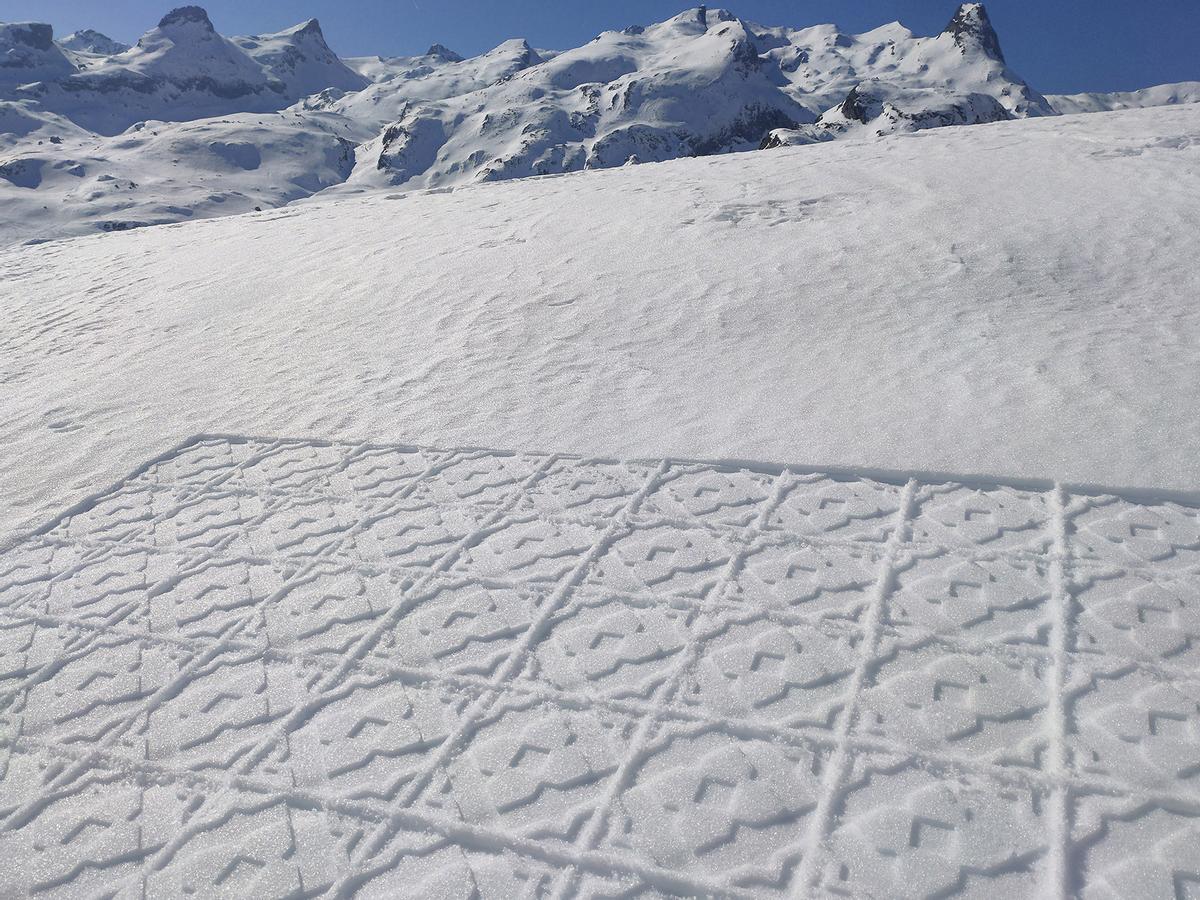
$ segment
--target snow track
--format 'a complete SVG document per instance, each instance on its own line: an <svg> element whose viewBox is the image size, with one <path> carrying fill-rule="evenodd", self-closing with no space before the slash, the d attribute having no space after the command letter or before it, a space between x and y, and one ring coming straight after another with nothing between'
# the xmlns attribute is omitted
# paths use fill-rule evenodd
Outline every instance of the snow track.
<svg viewBox="0 0 1200 900"><path fill-rule="evenodd" d="M997 484L875 480L786 469L672 461L616 462L547 455L205 436L185 443L0 554L0 857L13 895L493 896L820 895L1178 897L1200 888L1200 514L1190 506Z"/></svg>

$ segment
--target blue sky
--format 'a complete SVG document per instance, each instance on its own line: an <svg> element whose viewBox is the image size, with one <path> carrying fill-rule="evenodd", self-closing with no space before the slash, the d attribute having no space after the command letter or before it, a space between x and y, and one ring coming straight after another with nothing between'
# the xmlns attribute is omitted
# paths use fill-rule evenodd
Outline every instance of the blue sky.
<svg viewBox="0 0 1200 900"><path fill-rule="evenodd" d="M538 47L574 47L603 30L665 19L693 3L654 0L321 0L200 0L222 34L244 34L274 31L316 15L331 45L340 55L403 55L421 52L436 40L466 55L477 54L509 37L524 37ZM1200 79L1200 0L991 0L987 4L1010 64L1037 88L1047 93L1132 89L1165 82ZM953 0L733 0L725 6L742 17L766 24L806 25L832 21L857 32L897 19L917 33L936 33L950 17L957 5ZM49 21L61 35L86 26L130 43L179 0L0 0L0 19Z"/></svg>

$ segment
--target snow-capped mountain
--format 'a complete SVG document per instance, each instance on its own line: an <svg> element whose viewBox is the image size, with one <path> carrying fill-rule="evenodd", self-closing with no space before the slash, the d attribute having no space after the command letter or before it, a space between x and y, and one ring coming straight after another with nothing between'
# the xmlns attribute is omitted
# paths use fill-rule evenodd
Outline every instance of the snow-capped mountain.
<svg viewBox="0 0 1200 900"><path fill-rule="evenodd" d="M762 26L722 9L695 7L663 22L604 32L583 46L553 52L514 38L470 59L436 43L422 56L339 58L327 44L316 19L270 35L223 37L200 6L172 10L131 48L93 31L79 31L56 43L49 24L0 24L0 241L33 240L240 212L287 203L316 193L456 185L753 149L1124 106L1186 101L1200 96L1194 85L1166 86L1135 94L1045 98L1011 69L983 5L964 3L937 36L917 36L897 22L855 35L828 24L801 28Z"/></svg>
<svg viewBox="0 0 1200 900"><path fill-rule="evenodd" d="M233 113L277 111L326 86L353 91L366 86L367 80L350 69L328 49L316 19L278 34L232 40L218 33L202 7L188 6L171 11L132 48L86 67L76 68L50 39L49 30L38 33L49 72L23 76L25 82L13 91L15 99L35 100L45 109L56 112L99 134L114 135L142 120L183 121ZM66 61L66 68L51 58L55 51Z"/></svg>
<svg viewBox="0 0 1200 900"><path fill-rule="evenodd" d="M606 32L588 44L540 62L527 47L519 47L518 71L481 90L436 102L407 102L397 120L360 153L360 161L374 162L375 172L360 167L355 179L429 185L503 179L755 148L769 129L813 121L816 115L789 86L779 67L761 55L766 50L752 26L727 12L700 7L650 27Z"/></svg>
<svg viewBox="0 0 1200 900"><path fill-rule="evenodd" d="M840 103L825 110L815 124L798 129L774 131L764 142L765 147L829 140L858 133L879 136L897 132L1055 114L1051 104L1007 66L998 37L982 3L964 3L939 36L919 39L897 24L851 38L847 47L844 37L838 34L831 43L844 63L842 68L825 63L824 71L849 71L857 81Z"/></svg>
<svg viewBox="0 0 1200 900"><path fill-rule="evenodd" d="M0 23L0 89L2 97L14 86L41 79L55 79L65 77L77 71L75 65L53 39L53 30L50 25L39 23L20 23L8 24Z"/></svg>
<svg viewBox="0 0 1200 900"><path fill-rule="evenodd" d="M318 21L314 18L304 23L277 33L250 37L234 37L232 41L273 77L282 83L285 95L290 98L301 98L329 88L347 91L357 91L367 87L369 80L351 69L335 55L326 43Z"/></svg>
<svg viewBox="0 0 1200 900"><path fill-rule="evenodd" d="M1192 81L1161 85L1130 92L1084 93L1069 95L1050 95L1046 96L1057 113L1064 114L1085 113L1192 103L1200 102L1200 81Z"/></svg>
<svg viewBox="0 0 1200 900"><path fill-rule="evenodd" d="M359 72L369 72L376 83L354 95L325 98L324 106L354 121L368 126L376 132L402 118L412 102L446 100L480 91L510 78L520 71L545 62L547 57L520 38L506 41L479 56L466 59L440 45L433 45L424 56L394 58L387 60L358 60Z"/></svg>
<svg viewBox="0 0 1200 900"><path fill-rule="evenodd" d="M91 29L84 29L72 33L57 41L60 47L77 53L104 56L110 56L125 52L130 46L114 40L99 32Z"/></svg>

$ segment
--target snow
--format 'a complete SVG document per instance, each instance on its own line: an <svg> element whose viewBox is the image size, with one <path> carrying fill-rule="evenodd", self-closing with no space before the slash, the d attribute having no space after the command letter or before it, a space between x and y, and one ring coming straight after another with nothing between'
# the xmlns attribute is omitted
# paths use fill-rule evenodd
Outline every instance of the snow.
<svg viewBox="0 0 1200 900"><path fill-rule="evenodd" d="M1056 111L1062 114L1084 113L1200 102L1200 82L1181 82L1181 83L1161 85L1130 92L1098 93L1087 93L1068 95L1048 95L1048 99Z"/></svg>
<svg viewBox="0 0 1200 900"><path fill-rule="evenodd" d="M129 46L114 40L101 33L91 29L83 29L72 33L56 41L60 47L80 55L97 56L112 56L129 50Z"/></svg>
<svg viewBox="0 0 1200 900"><path fill-rule="evenodd" d="M332 52L326 43L318 21L311 19L304 23L278 33L249 37L235 37L234 42L251 57L285 85L285 91L289 97L305 97L330 88L345 91L357 91L367 86L367 79L349 68Z"/></svg>
<svg viewBox="0 0 1200 900"><path fill-rule="evenodd" d="M13 893L409 897L450 896L1055 896L1070 882L1092 895L1168 897L1194 867L1200 842L1188 778L1196 765L1199 517L1195 508L993 484L833 478L816 472L661 461L617 462L556 455L208 436L163 453L0 557L0 655L7 740L0 752L0 840Z"/></svg>
<svg viewBox="0 0 1200 900"><path fill-rule="evenodd" d="M114 136L145 119L184 121L242 112L274 112L323 89L356 90L366 86L367 79L350 69L328 48L316 19L276 34L230 39L219 34L203 9L191 5L171 11L133 47L115 55L90 57L76 69L50 37L49 26L28 26L46 30L39 40L50 45L37 59L27 59L11 76L19 82L5 99L35 101L48 111L57 113L100 135ZM15 30L11 37L0 31L0 48L20 35ZM10 31L23 26L2 26Z"/></svg>
<svg viewBox="0 0 1200 900"><path fill-rule="evenodd" d="M352 184L431 187L554 173L756 148L769 130L807 125L866 83L902 95L909 128L1051 114L1050 105L1006 66L986 14L976 5L963 14L966 23L932 38L916 38L898 25L848 36L827 25L806 29L766 28L739 19L729 11L698 8L645 28L605 32L587 44L563 52L542 64L517 66L511 76L468 93L422 97L421 80L385 81L330 107L360 122L375 112L393 125L362 149ZM838 136L837 131L819 127L819 139ZM876 127L878 133L897 131L897 127Z"/></svg>
<svg viewBox="0 0 1200 900"><path fill-rule="evenodd" d="M0 423L0 892L6 895L340 897L1187 896L1200 868L1200 305L1200 108L1179 85L1127 97L1043 98L1010 73L980 4L966 4L941 36L917 39L897 24L864 34L763 28L706 8L557 53L513 41L470 61L438 47L415 59L338 61L312 21L275 35L223 39L197 7L175 10L135 48L113 57L57 48L48 29L4 25L0 38L24 72L77 66L37 88L0 91ZM172 116L102 136L75 120L133 114L82 90L78 107L41 102L93 71L117 96L143 76L150 107L182 89ZM772 122L772 109L805 121L771 135L772 150L655 162L656 157L744 148ZM594 134L566 140L578 102L595 102ZM1076 108L1146 107L1059 117Z"/></svg>
<svg viewBox="0 0 1200 900"><path fill-rule="evenodd" d="M1120 487L1195 490L1199 431L1194 252L1199 105L937 130L865 143L837 143L426 193L377 193L245 216L12 249L2 254L5 393L0 416L9 425L0 520L7 529L33 525L191 433L211 431L629 455L735 458L821 466L1039 478Z"/></svg>
<svg viewBox="0 0 1200 900"><path fill-rule="evenodd" d="M316 192L352 192L378 187L418 190L793 144L1049 114L1050 105L1007 66L987 14L979 4L965 4L940 35L918 38L896 22L855 36L831 26L767 27L740 19L732 11L695 7L663 22L605 32L583 46L560 51L539 50L517 37L469 60L438 44L421 57L338 59L314 19L273 34L225 38L200 7L183 7L169 13L134 46L115 54L61 48L48 25L5 26L0 47L10 46L0 89L6 127L1 164L19 176L0 179L0 199L8 213L0 223L0 241L43 240L277 207ZM261 160L286 159L274 179L243 165L214 171L206 145L188 140L192 131L226 131L219 144L253 145ZM356 145L354 166L328 165L327 148L336 138ZM89 31L68 37L70 46L112 51L101 35ZM96 189L90 177L123 184L120 194ZM292 166L307 161L311 178Z"/></svg>
<svg viewBox="0 0 1200 900"><path fill-rule="evenodd" d="M0 86L8 87L37 79L61 77L74 72L75 67L68 57L53 41L53 32L50 26L40 23L0 23Z"/></svg>
<svg viewBox="0 0 1200 900"><path fill-rule="evenodd" d="M345 181L354 167L355 145L338 131L342 123L317 112L287 112L244 114L180 123L148 122L110 139L59 127L63 121L37 122L36 138L42 142L0 168L0 192L4 193L5 215L0 218L0 243L49 240L67 235L116 230L278 207ZM38 172L37 180L9 176L8 172Z"/></svg>

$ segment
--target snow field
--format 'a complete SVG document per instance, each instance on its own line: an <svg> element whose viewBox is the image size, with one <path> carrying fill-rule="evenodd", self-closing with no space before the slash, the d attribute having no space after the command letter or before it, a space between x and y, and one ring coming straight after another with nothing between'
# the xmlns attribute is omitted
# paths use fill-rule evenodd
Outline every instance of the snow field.
<svg viewBox="0 0 1200 900"><path fill-rule="evenodd" d="M0 535L32 528L190 434L202 431L558 451L612 457L744 459L818 467L1022 478L1196 494L1200 478L1200 271L1193 262L1200 253L1200 105L943 129L866 144L837 143L421 193L378 193L254 214L0 251L0 413L9 452L0 457Z"/></svg>
<svg viewBox="0 0 1200 900"><path fill-rule="evenodd" d="M1186 892L1200 863L1199 766L1200 512L1193 506L982 482L884 481L800 470L663 460L615 462L560 455L212 436L192 439L51 521L0 556L0 854L21 863L7 878L15 892L403 896L824 895L1174 897Z"/></svg>

